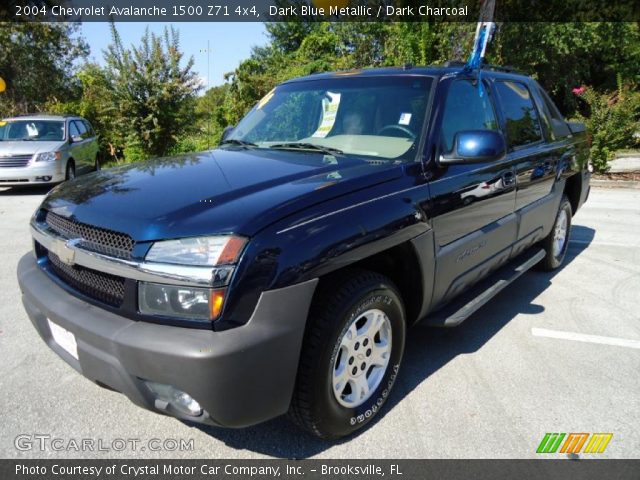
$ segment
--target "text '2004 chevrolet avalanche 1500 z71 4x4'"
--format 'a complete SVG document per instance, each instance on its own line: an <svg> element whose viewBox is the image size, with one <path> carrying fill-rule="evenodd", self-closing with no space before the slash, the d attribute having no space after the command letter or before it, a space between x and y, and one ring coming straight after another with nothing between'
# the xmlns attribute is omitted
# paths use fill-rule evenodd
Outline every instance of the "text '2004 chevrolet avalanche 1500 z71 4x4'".
<svg viewBox="0 0 640 480"><path fill-rule="evenodd" d="M316 435L329 439L347 435L370 423L386 402L399 372L407 327L420 320L444 327L458 324L535 263L549 270L560 266L567 250L572 216L588 197L590 176L586 160L587 142L583 125L567 123L542 88L533 79L496 67L483 68L479 90L478 77L457 66L423 68L397 68L321 74L285 82L266 95L234 129L228 129L218 150L103 170L58 186L45 199L30 221L35 254L22 257L17 273L27 313L43 340L70 365L96 383L120 391L140 406L190 421L232 427L252 425L288 412L296 423Z"/></svg>

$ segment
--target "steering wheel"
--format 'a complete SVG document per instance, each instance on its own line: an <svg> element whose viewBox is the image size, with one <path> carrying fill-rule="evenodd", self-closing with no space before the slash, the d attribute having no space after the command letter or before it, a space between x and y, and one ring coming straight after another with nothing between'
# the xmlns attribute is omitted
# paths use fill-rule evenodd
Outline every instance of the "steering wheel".
<svg viewBox="0 0 640 480"><path fill-rule="evenodd" d="M398 130L406 134L411 140L415 140L416 138L416 134L408 128L404 126L395 124L390 124L381 128L377 133L379 135L386 130L391 130L393 129Z"/></svg>

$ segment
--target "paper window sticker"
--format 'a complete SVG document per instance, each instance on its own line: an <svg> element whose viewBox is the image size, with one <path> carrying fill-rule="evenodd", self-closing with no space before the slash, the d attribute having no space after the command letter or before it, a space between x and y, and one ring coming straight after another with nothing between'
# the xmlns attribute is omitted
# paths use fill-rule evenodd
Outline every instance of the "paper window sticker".
<svg viewBox="0 0 640 480"><path fill-rule="evenodd" d="M409 113L404 112L406 113L401 113L400 118L398 122L398 124L403 125L409 125L411 121L412 115L413 114Z"/></svg>
<svg viewBox="0 0 640 480"><path fill-rule="evenodd" d="M322 118L319 126L316 131L312 135L313 138L323 138L327 136L334 126L342 94L338 93L327 92L327 96L322 101Z"/></svg>

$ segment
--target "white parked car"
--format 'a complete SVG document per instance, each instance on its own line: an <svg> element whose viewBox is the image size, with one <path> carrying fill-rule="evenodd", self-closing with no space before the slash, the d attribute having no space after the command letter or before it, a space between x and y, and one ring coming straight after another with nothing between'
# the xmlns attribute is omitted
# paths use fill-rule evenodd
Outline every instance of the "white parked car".
<svg viewBox="0 0 640 480"><path fill-rule="evenodd" d="M98 156L98 143L96 135L88 120L75 116L39 115L31 115L8 118L0 120L0 186L14 186L36 184L51 184L74 178L78 174L90 172L100 168Z"/></svg>

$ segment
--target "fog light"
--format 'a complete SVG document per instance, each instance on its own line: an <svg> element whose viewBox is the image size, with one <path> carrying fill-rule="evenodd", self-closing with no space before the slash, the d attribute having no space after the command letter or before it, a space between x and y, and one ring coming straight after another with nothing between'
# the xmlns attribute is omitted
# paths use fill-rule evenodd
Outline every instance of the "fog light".
<svg viewBox="0 0 640 480"><path fill-rule="evenodd" d="M50 181L52 177L50 176L39 176L35 178L38 181L42 181L46 182Z"/></svg>
<svg viewBox="0 0 640 480"><path fill-rule="evenodd" d="M175 410L183 414L196 417L202 415L202 409L198 402L188 394L170 385L148 381L144 381L146 385L153 394L159 399L167 403L171 409Z"/></svg>

